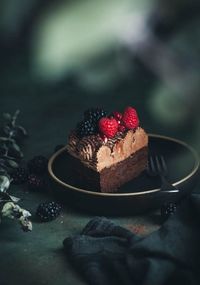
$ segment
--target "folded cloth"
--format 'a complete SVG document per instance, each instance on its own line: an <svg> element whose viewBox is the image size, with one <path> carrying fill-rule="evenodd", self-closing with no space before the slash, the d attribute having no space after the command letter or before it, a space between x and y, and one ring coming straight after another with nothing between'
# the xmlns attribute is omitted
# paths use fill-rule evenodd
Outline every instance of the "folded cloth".
<svg viewBox="0 0 200 285"><path fill-rule="evenodd" d="M98 285L169 285L177 284L186 285L200 285L200 195L194 194L182 202L178 208L177 213L166 221L158 230L147 236L142 238L134 234L128 230L117 225L108 219L103 217L96 217L87 224L80 235L66 238L63 243L68 256L76 268L85 278L87 284Z"/></svg>

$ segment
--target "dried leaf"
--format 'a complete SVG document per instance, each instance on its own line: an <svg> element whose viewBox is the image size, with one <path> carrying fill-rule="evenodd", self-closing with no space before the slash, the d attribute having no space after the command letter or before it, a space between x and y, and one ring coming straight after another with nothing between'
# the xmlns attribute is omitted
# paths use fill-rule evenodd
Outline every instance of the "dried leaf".
<svg viewBox="0 0 200 285"><path fill-rule="evenodd" d="M0 178L0 192L7 192L5 191L9 188L10 184L10 181L8 177L3 175L1 175Z"/></svg>
<svg viewBox="0 0 200 285"><path fill-rule="evenodd" d="M14 196L10 195L9 194L10 199L15 203L19 202L20 200L21 199Z"/></svg>
<svg viewBox="0 0 200 285"><path fill-rule="evenodd" d="M27 232L32 231L32 222L27 218L23 216L21 217L20 217L19 221L23 230L23 231Z"/></svg>
<svg viewBox="0 0 200 285"><path fill-rule="evenodd" d="M8 202L6 203L5 203L1 212L2 214L2 216L11 218L12 219L14 218L13 214L13 210L15 207L14 203L12 202Z"/></svg>
<svg viewBox="0 0 200 285"><path fill-rule="evenodd" d="M0 192L0 202L4 202L9 201L16 203L18 203L20 200L20 198L7 194L9 193L4 192Z"/></svg>
<svg viewBox="0 0 200 285"><path fill-rule="evenodd" d="M23 156L20 146L18 144L21 140L28 135L28 134L25 128L21 126L16 124L16 121L19 114L19 110L18 109L12 117L9 113L2 114L5 120L4 125L2 131L3 135L0 138L0 203L3 203L3 208L0 214L1 219L1 215L12 219L16 219L20 222L21 226L24 231L32 231L32 224L29 218L32 215L27 210L23 209L17 204L20 199L16 197L12 196L7 193L7 190L10 186L12 180L9 175L10 171L14 168L20 167L16 160L20 160Z"/></svg>

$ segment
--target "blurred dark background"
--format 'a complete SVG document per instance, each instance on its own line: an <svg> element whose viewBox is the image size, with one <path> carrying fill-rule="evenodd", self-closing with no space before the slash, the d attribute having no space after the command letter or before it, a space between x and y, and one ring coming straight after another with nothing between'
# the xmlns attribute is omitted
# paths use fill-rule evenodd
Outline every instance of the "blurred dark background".
<svg viewBox="0 0 200 285"><path fill-rule="evenodd" d="M137 107L142 124L148 132L164 134L185 140L200 151L200 135L199 96L200 74L199 70L200 56L200 4L198 0L140 0L112 0L108 1L88 0L84 1L76 0L62 0L58 1L50 0L1 0L0 7L0 111L14 112L18 107L21 111L21 120L32 133L32 152L48 150L54 145L66 141L66 136L68 132L80 118L81 112L91 106L101 106L109 110L123 110L128 104Z"/></svg>
<svg viewBox="0 0 200 285"><path fill-rule="evenodd" d="M18 108L21 112L18 122L29 131L30 135L22 149L27 160L38 154L51 155L56 145L66 143L68 133L76 124L84 110L92 106L100 106L110 111L116 110L121 111L128 105L136 107L143 127L149 132L161 134L181 139L195 147L200 155L200 118L199 114L200 72L200 0L83 0L0 0L0 126L2 122L2 112L14 113ZM47 224L34 223L34 228L31 234L22 234L18 226L9 220L2 221L0 240L1 244L0 281L1 285L26 284L32 285L39 284L84 284L62 254L62 241L66 236L78 233L91 217L85 214L81 214L66 207L63 216L59 219ZM22 205L34 214L37 206L44 199L48 199L46 194L27 192L12 186L12 190L17 197L22 197ZM147 225L150 231L157 229L158 225L153 219L125 217L120 219L121 225Z"/></svg>

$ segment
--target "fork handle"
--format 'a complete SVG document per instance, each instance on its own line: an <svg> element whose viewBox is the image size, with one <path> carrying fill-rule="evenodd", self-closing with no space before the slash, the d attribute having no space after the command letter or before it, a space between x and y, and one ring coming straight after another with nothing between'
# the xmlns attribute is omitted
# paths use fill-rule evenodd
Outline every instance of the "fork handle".
<svg viewBox="0 0 200 285"><path fill-rule="evenodd" d="M161 190L162 193L169 193L167 194L174 193L179 193L180 192L179 189L170 189L168 190Z"/></svg>
<svg viewBox="0 0 200 285"><path fill-rule="evenodd" d="M170 191L160 191L156 192L154 196L154 200L156 200L159 205L161 205L165 203L174 202L175 202L179 201L181 197L180 196L180 190L179 192L175 192L168 190Z"/></svg>
<svg viewBox="0 0 200 285"><path fill-rule="evenodd" d="M179 189L178 189L168 181L165 177L166 176L161 176L161 190L162 192L171 193L178 193L179 191Z"/></svg>

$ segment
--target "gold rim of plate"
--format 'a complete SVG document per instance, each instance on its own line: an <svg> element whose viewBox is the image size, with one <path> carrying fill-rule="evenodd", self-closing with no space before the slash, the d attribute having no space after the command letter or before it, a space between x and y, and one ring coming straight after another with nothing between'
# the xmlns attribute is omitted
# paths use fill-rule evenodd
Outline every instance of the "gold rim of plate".
<svg viewBox="0 0 200 285"><path fill-rule="evenodd" d="M48 163L48 171L51 178L56 182L62 186L66 187L64 188L69 188L76 191L86 194L90 195L103 196L117 197L122 196L132 196L148 194L160 191L160 188L159 188L137 192L125 193L110 193L94 192L91 190L82 189L66 183L59 179L53 172L53 171L52 167L55 159L64 151L65 151L66 147L63 147L58 151L54 154L53 154ZM194 175L197 173L200 164L198 155L196 151L190 146L186 143L180 140L166 136L155 134L149 134L148 133L149 137L156 138L158 138L171 141L179 144L183 146L191 152L194 158L194 166L191 172L186 176L180 180L177 181L172 185L176 186L188 180Z"/></svg>

